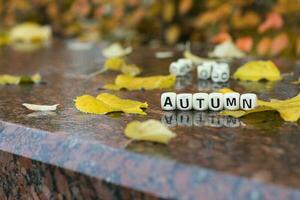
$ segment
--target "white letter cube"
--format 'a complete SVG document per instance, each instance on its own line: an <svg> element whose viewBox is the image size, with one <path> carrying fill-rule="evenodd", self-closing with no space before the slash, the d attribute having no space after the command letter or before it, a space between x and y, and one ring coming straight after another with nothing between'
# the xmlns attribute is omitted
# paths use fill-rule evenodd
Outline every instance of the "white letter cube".
<svg viewBox="0 0 300 200"><path fill-rule="evenodd" d="M161 94L161 108L164 110L169 110L167 111L175 110L176 108L176 95L177 97L176 93L172 92L165 92Z"/></svg>
<svg viewBox="0 0 300 200"><path fill-rule="evenodd" d="M257 95L253 93L245 93L247 94L242 94L240 97L240 108L244 110L250 110L255 108L257 104Z"/></svg>
<svg viewBox="0 0 300 200"><path fill-rule="evenodd" d="M186 110L191 110L193 106L193 95L190 93L183 93L181 94L177 94L176 103L178 111L179 110L185 111Z"/></svg>
<svg viewBox="0 0 300 200"><path fill-rule="evenodd" d="M230 76L230 72L229 67L227 63L221 63L217 64L217 65L213 67L212 71L211 76L212 81L217 82L227 82L229 80Z"/></svg>
<svg viewBox="0 0 300 200"><path fill-rule="evenodd" d="M183 76L187 73L187 69L184 65L180 64L177 62L172 62L170 65L169 70L170 74L177 76Z"/></svg>
<svg viewBox="0 0 300 200"><path fill-rule="evenodd" d="M193 70L193 62L191 60L183 58L179 59L178 59L177 63L181 66L185 66L185 67L187 71L188 72L189 72Z"/></svg>
<svg viewBox="0 0 300 200"><path fill-rule="evenodd" d="M197 73L198 79L206 80L210 78L211 76L211 72L214 65L216 65L216 62L205 62L197 66Z"/></svg>
<svg viewBox="0 0 300 200"><path fill-rule="evenodd" d="M196 93L194 94L193 95L193 109L196 110L200 111L207 110L208 108L209 95L206 93Z"/></svg>
<svg viewBox="0 0 300 200"><path fill-rule="evenodd" d="M224 94L224 109L229 110L238 110L240 106L240 94L236 92L231 92L233 93L228 93Z"/></svg>
<svg viewBox="0 0 300 200"><path fill-rule="evenodd" d="M219 111L223 109L224 98L223 100L223 94L219 93L210 93L209 96L209 109L213 111Z"/></svg>

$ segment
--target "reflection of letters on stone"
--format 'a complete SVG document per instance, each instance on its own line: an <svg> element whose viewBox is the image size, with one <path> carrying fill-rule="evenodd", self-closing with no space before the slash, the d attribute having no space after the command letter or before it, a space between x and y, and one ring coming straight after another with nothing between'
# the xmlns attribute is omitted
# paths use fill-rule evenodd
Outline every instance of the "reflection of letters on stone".
<svg viewBox="0 0 300 200"><path fill-rule="evenodd" d="M175 89L178 90L180 90L187 87L188 86L192 85L193 78L191 73L189 73L183 76L180 76L176 77Z"/></svg>
<svg viewBox="0 0 300 200"><path fill-rule="evenodd" d="M168 111L170 112L164 112L164 113L161 119L161 122L167 126L171 127L178 126L192 127L193 126L200 127L204 126L217 127L228 127L233 128L238 127L242 124L241 123L239 119L228 116L221 116L217 114L219 113L213 112L198 112L200 111L190 112L186 111L172 112Z"/></svg>
<svg viewBox="0 0 300 200"><path fill-rule="evenodd" d="M213 82L210 80L201 80L199 79L197 83L197 89L200 91L215 91L226 87L230 87L230 86L229 82L221 83Z"/></svg>

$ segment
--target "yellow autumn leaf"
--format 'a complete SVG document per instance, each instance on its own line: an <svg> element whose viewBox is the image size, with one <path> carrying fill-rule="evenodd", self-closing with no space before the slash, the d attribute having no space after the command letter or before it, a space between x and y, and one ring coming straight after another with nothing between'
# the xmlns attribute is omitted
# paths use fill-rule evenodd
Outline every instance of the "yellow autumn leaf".
<svg viewBox="0 0 300 200"><path fill-rule="evenodd" d="M131 53L132 52L132 48L130 47L125 47L127 48L122 47L122 45L118 43L115 43L111 44L111 45L107 47L102 50L102 53L106 58L121 57L125 56Z"/></svg>
<svg viewBox="0 0 300 200"><path fill-rule="evenodd" d="M163 59L170 58L174 56L174 53L171 51L158 51L156 52L155 53L155 57L158 59Z"/></svg>
<svg viewBox="0 0 300 200"><path fill-rule="evenodd" d="M269 102L260 100L257 101L257 107L252 110L246 111L241 110L235 111L224 110L219 114L223 115L227 115L238 118L247 115L251 113L267 111L274 110L276 110L285 121L295 122L296 121L300 118L300 94L292 98L285 100L274 100L274 99Z"/></svg>
<svg viewBox="0 0 300 200"><path fill-rule="evenodd" d="M112 112L119 112L121 111L125 113L137 114L146 115L146 113L141 109L144 108L148 108L148 104L137 101L126 99L122 99L114 95L106 93L101 93L103 94L100 94L96 97L88 95L83 95L76 98L75 102L75 106L79 111L87 113L96 114L106 114Z"/></svg>
<svg viewBox="0 0 300 200"><path fill-rule="evenodd" d="M25 83L40 83L41 81L41 77L39 73L37 73L31 76L21 76L20 79L20 84Z"/></svg>
<svg viewBox="0 0 300 200"><path fill-rule="evenodd" d="M38 24L30 22L26 22L15 26L10 32L9 37L11 42L14 43L41 44L49 42L51 38L52 31L50 26L41 26Z"/></svg>
<svg viewBox="0 0 300 200"><path fill-rule="evenodd" d="M141 73L141 68L133 64L127 64L123 58L117 57L113 57L115 58L111 58L107 59L104 65L104 69L106 70L119 71L126 75L135 76Z"/></svg>
<svg viewBox="0 0 300 200"><path fill-rule="evenodd" d="M148 108L148 105L145 101L144 103L137 101L126 99L122 99L114 95L106 93L101 93L95 98L98 100L99 100L108 105L113 109L117 111L122 111L125 113L132 113L144 115L147 114L141 109L144 108L144 109Z"/></svg>
<svg viewBox="0 0 300 200"><path fill-rule="evenodd" d="M110 107L110 106L92 96L88 95L84 95L77 97L75 100L75 107L80 111L85 113L98 114L104 114L115 111Z"/></svg>
<svg viewBox="0 0 300 200"><path fill-rule="evenodd" d="M172 75L163 76L159 76L139 77L134 77L127 75L118 75L115 81L115 84L109 84L104 86L104 88L112 90L119 90L125 88L123 89L132 90L138 90L143 89L147 90L158 89L164 89L171 88L174 84L176 80L176 77Z"/></svg>
<svg viewBox="0 0 300 200"><path fill-rule="evenodd" d="M15 76L6 74L2 75L0 75L0 85L13 84L18 85L16 84L31 83L39 83L41 81L41 77L38 73L31 76Z"/></svg>
<svg viewBox="0 0 300 200"><path fill-rule="evenodd" d="M238 69L233 75L233 79L238 79L244 81L258 81L264 79L271 81L277 81L282 79L280 72L276 66L272 61L251 61L238 68Z"/></svg>
<svg viewBox="0 0 300 200"><path fill-rule="evenodd" d="M128 64L124 65L121 69L121 72L126 75L135 76L141 73L142 72L141 68L136 65L132 64Z"/></svg>
<svg viewBox="0 0 300 200"><path fill-rule="evenodd" d="M1 46L9 44L10 40L8 35L4 33L0 33L0 46Z"/></svg>
<svg viewBox="0 0 300 200"><path fill-rule="evenodd" d="M266 111L273 110L272 108L263 106L257 106L257 107L251 110L246 111L242 110L230 111L232 110L224 110L219 113L222 115L226 115L231 116L237 118L239 118L252 113L261 112Z"/></svg>
<svg viewBox="0 0 300 200"><path fill-rule="evenodd" d="M125 62L122 58L118 57L113 57L115 58L110 58L106 60L104 64L104 68L107 70L118 71L120 71L123 66L127 64Z"/></svg>
<svg viewBox="0 0 300 200"><path fill-rule="evenodd" d="M8 84L19 84L20 80L20 77L16 76L8 75L4 74L6 75L1 75L0 78L0 83L1 85Z"/></svg>
<svg viewBox="0 0 300 200"><path fill-rule="evenodd" d="M294 84L300 84L300 77L297 81L291 82Z"/></svg>
<svg viewBox="0 0 300 200"><path fill-rule="evenodd" d="M134 121L129 123L126 127L124 132L127 137L132 139L134 140L138 140L156 142L166 144L173 138L177 135L171 131L163 124L159 121L151 119L144 122Z"/></svg>
<svg viewBox="0 0 300 200"><path fill-rule="evenodd" d="M300 117L300 94L298 94L298 95L292 98L285 100L271 100L271 102L261 101L260 100L259 105L269 107L279 112L281 117L286 121L294 122L297 121Z"/></svg>
<svg viewBox="0 0 300 200"><path fill-rule="evenodd" d="M218 90L218 92L223 94L228 93L235 92L235 91L229 88L222 88Z"/></svg>

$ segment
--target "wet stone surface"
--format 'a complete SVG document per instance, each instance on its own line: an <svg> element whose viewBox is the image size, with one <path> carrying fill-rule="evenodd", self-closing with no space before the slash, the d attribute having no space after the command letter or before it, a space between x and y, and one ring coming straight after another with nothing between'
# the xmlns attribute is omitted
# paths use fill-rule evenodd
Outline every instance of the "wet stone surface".
<svg viewBox="0 0 300 200"><path fill-rule="evenodd" d="M288 123L283 121L277 113L273 112L253 114L237 120L219 116L215 113L203 112L163 112L160 107L160 94L168 90L140 91L121 91L115 92L102 90L103 84L112 83L117 74L113 72L107 72L88 80L84 76L101 68L104 60L99 49L102 45L87 51L68 51L64 44L56 42L52 47L33 53L22 53L7 49L0 50L0 74L6 73L18 75L40 72L46 84L14 86L14 85L0 86L0 122L4 124L0 125L0 149L49 163L64 167L77 166L72 169L97 176L97 172L92 171L86 172L80 160L84 158L100 158L105 152L97 152L98 144L119 152L118 161L129 159L127 155L137 155L144 163L143 170L134 178L147 176L153 172L148 167L155 163L159 169L165 169L163 166L169 163L176 165L177 172L183 167L181 175L171 183L160 183L161 191L157 191L157 196L171 197L174 190L170 185L177 183L182 185L176 185L182 190L176 190L175 195L188 195L194 183L197 187L199 183L190 180L183 186L184 177L192 176L188 170L206 169L214 173L219 173L247 180L254 180L268 185L289 188L294 191L300 189L300 172L299 168L300 160L300 127L298 123ZM241 82L232 80L228 83L219 84L208 81L196 81L196 70L185 77L178 78L175 88L167 91L184 92L211 92L223 87L229 87L241 93L250 92L256 93L260 99L268 100L272 98L283 99L293 97L299 93L299 86L289 83L300 76L300 63L275 59L274 61L285 75L285 79L281 82L274 83L270 82ZM147 101L149 105L148 115L144 116L121 114L113 114L100 116L85 114L76 110L73 100L78 96L84 94L96 95L100 92L109 92L120 96L142 101ZM133 120L145 120L147 119L157 119L167 124L178 136L167 145L163 145L146 142L128 142L123 133L124 125ZM129 61L144 67L142 75L157 75L168 74L168 65L175 59L166 59L160 60L155 58L155 49L140 47L129 56ZM116 182L138 190L156 193L155 188L139 182L133 182L123 170L127 179L113 177L109 181ZM56 112L42 113L31 112L22 107L21 103L48 104L61 104ZM28 128L33 128L48 132L42 132L42 136L35 134L36 138L31 134L27 134L25 129L20 130L21 134L11 138L7 133L15 133L14 124L18 124ZM68 138L73 138L60 151L62 158L55 157L57 150L53 150L57 145L61 145L61 140L67 142ZM167 180L177 175L170 171L157 173ZM76 160L73 164L70 160L75 159L69 157L72 153L63 151L69 148L74 148ZM232 62L232 71L246 60ZM103 170L102 168L93 169L94 165L85 165L92 170ZM34 149L37 142L43 144L39 149ZM111 169L117 162L109 166L102 166ZM170 195L161 195L169 191ZM32 146L28 150L26 145ZM104 178L104 171L100 178ZM208 200L212 196L206 196ZM122 176L121 171L117 174Z"/></svg>

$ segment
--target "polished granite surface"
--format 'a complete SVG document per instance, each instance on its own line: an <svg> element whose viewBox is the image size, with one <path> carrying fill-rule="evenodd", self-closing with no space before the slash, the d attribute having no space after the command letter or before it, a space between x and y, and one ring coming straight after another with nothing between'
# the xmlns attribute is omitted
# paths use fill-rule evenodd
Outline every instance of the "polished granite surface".
<svg viewBox="0 0 300 200"><path fill-rule="evenodd" d="M112 83L117 73L107 72L88 80L87 75L102 67L104 59L101 54L102 43L87 51L72 51L67 49L64 43L55 42L52 47L32 53L16 52L10 49L3 49L0 53L0 74L6 73L18 75L40 72L44 82L38 85L0 86L0 150L77 172L138 191L149 193L162 198L196 199L200 197L207 199L300 199L300 155L300 127L298 123L288 123L283 121L277 113L271 112L255 114L239 119L218 116L217 113L185 112L163 112L160 108L160 90L131 92L127 91L114 92L103 90L103 84ZM283 99L294 96L299 93L299 86L289 83L298 78L300 73L300 63L275 59L276 63L285 77L284 81L276 83L264 82L255 83L231 81L223 86L206 81L196 82L195 72L186 77L177 80L174 91L181 92L213 91L224 86L229 87L239 92L256 92L259 98L267 100L273 98ZM81 113L74 107L74 99L78 96L84 94L96 95L101 92L108 92L140 101L147 101L149 105L146 116L119 114L97 116ZM156 119L166 122L177 135L168 145L164 145L145 142L128 142L123 133L124 125L133 120L145 120ZM154 57L156 49L141 47L135 49L128 61L144 67L142 76L168 74L168 65L175 58L159 60ZM60 104L58 111L44 114L29 111L20 105L24 102L38 104ZM232 62L232 71L247 59Z"/></svg>

